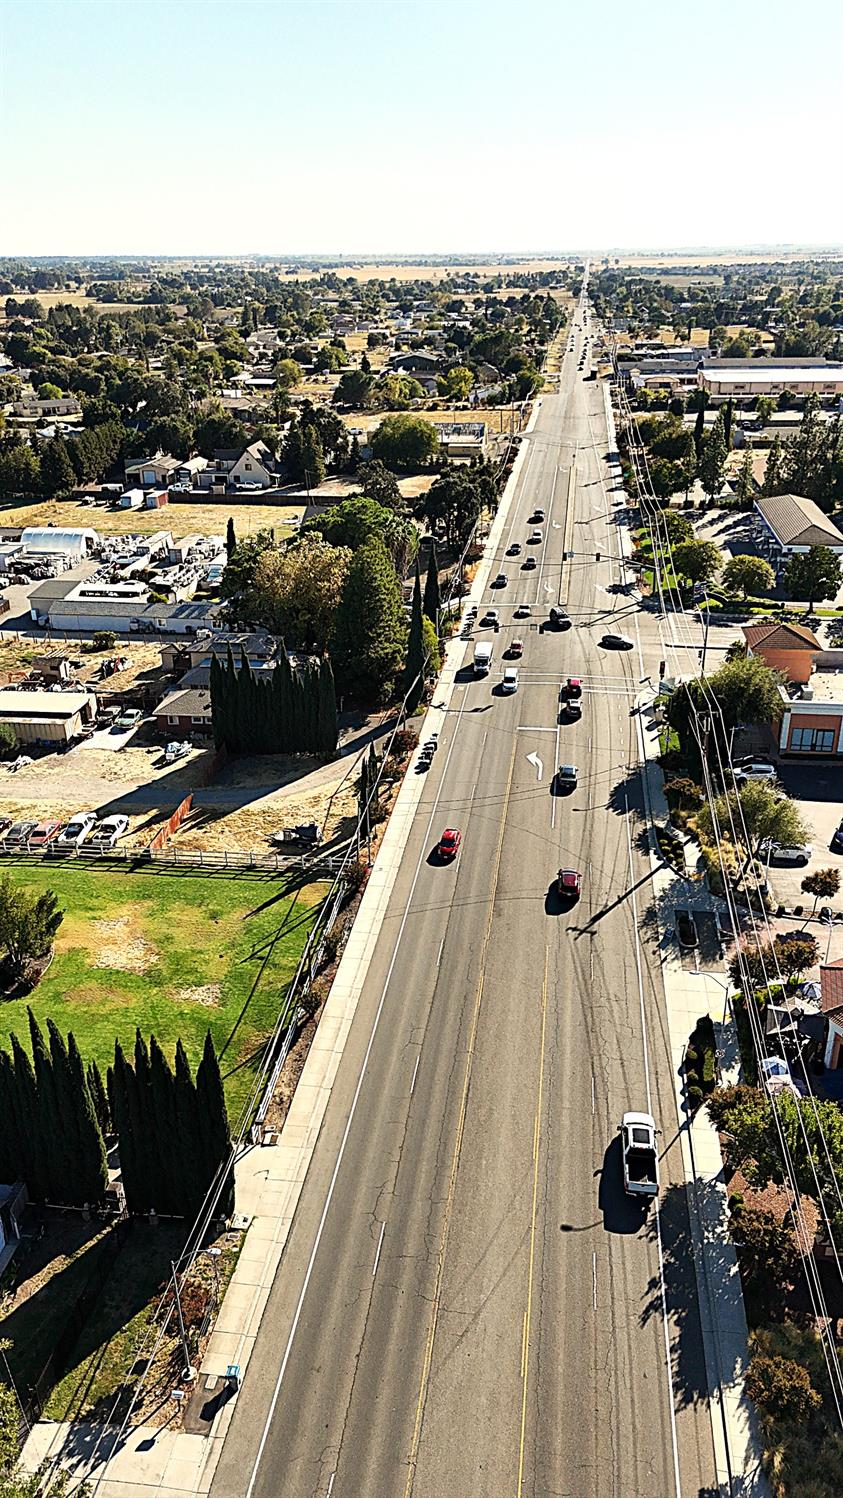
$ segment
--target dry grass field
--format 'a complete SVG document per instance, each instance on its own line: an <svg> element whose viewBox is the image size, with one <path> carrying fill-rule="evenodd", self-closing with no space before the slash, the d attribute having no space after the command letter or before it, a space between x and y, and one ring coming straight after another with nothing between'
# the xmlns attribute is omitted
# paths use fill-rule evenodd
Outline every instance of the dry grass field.
<svg viewBox="0 0 843 1498"><path fill-rule="evenodd" d="M331 267L331 273L343 278L350 278L362 283L377 279L404 281L441 281L454 277L467 276L492 277L499 274L536 273L566 268L571 262L563 258L555 259L530 259L509 263L462 264L455 262L445 265L398 264L386 262L377 264L337 266ZM307 280L316 278L324 272L320 270L297 271L290 280Z"/></svg>
<svg viewBox="0 0 843 1498"><path fill-rule="evenodd" d="M160 510L128 511L113 510L99 505L87 505L74 501L46 501L18 506L0 505L0 526L19 526L52 525L68 528L91 528L105 535L150 534L160 530L170 531L175 539L194 534L224 535L229 515L233 517L237 534L243 536L262 529L274 529L279 538L290 533L290 521L303 514L303 506L289 503L273 504L241 503L235 495L219 503L170 504Z"/></svg>
<svg viewBox="0 0 843 1498"><path fill-rule="evenodd" d="M519 431L523 413L518 405L514 409L514 416L510 406L493 408L433 409L421 409L412 413L434 424L456 424L485 421L491 435L509 434L510 430ZM386 416L401 413L377 412L341 412L341 418L347 426L373 432ZM526 416L530 415L527 408Z"/></svg>

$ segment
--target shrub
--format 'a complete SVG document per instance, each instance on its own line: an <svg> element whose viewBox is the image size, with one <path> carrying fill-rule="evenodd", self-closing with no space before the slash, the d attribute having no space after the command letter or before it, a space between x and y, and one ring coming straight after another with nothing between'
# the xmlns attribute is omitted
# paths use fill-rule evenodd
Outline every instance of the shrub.
<svg viewBox="0 0 843 1498"><path fill-rule="evenodd" d="M703 1093L701 1087L695 1084L688 1084L686 1091L686 1096L691 1110L695 1112L701 1106L703 1099Z"/></svg>
<svg viewBox="0 0 843 1498"><path fill-rule="evenodd" d="M793 1360L776 1356L769 1357L757 1354L751 1360L746 1379L747 1393L763 1414L773 1421L781 1420L799 1423L808 1419L821 1405L821 1397L813 1387L808 1371Z"/></svg>
<svg viewBox="0 0 843 1498"><path fill-rule="evenodd" d="M393 736L390 749L390 758L399 759L413 751L417 744L417 736L407 729L399 729Z"/></svg>
<svg viewBox="0 0 843 1498"><path fill-rule="evenodd" d="M116 634L112 631L106 630L94 631L91 642L93 651L104 651L112 649L116 642Z"/></svg>
<svg viewBox="0 0 843 1498"><path fill-rule="evenodd" d="M716 1077L715 1037L713 1023L709 1015L704 1015L698 1021L688 1043L685 1054L686 1095L689 1103L693 1108L698 1107L705 1096L709 1095L714 1089Z"/></svg>
<svg viewBox="0 0 843 1498"><path fill-rule="evenodd" d="M349 864L344 873L344 879L348 894L354 894L362 887L366 880L368 873L367 865L361 861L356 861Z"/></svg>
<svg viewBox="0 0 843 1498"><path fill-rule="evenodd" d="M0 759L8 759L17 754L18 748L18 744L17 737L11 725L4 723L0 723Z"/></svg>

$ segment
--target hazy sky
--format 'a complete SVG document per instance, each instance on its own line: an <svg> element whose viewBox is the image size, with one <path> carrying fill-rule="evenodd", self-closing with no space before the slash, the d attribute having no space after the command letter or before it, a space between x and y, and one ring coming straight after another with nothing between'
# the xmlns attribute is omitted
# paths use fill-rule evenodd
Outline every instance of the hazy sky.
<svg viewBox="0 0 843 1498"><path fill-rule="evenodd" d="M713 0L691 6L678 0L481 0L193 0L0 0L0 254L538 251L786 242L829 244L843 241L843 7L841 0Z"/></svg>

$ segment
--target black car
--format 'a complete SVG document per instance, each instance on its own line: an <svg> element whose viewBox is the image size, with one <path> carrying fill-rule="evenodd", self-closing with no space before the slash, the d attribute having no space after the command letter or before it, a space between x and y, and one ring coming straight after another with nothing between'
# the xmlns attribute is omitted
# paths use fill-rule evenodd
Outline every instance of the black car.
<svg viewBox="0 0 843 1498"><path fill-rule="evenodd" d="M551 607L549 614L549 621L551 626L565 630L571 628L572 622L566 611L560 607Z"/></svg>
<svg viewBox="0 0 843 1498"><path fill-rule="evenodd" d="M843 851L843 822L841 822L836 829L831 838L831 849L837 851Z"/></svg>

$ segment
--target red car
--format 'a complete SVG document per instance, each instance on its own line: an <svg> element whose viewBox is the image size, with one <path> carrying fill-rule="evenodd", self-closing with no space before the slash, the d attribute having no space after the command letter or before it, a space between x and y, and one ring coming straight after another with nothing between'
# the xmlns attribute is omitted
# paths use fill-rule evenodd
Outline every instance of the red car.
<svg viewBox="0 0 843 1498"><path fill-rule="evenodd" d="M461 843L461 831L454 828L446 828L443 832L439 842L437 852L442 859L449 860L455 858Z"/></svg>
<svg viewBox="0 0 843 1498"><path fill-rule="evenodd" d="M580 871L560 869L557 876L557 889L560 896L573 901L579 899L581 891L581 876Z"/></svg>
<svg viewBox="0 0 843 1498"><path fill-rule="evenodd" d="M524 647L523 642L519 639L514 639L511 643L509 648L508 655L512 658L519 658L523 656Z"/></svg>
<svg viewBox="0 0 843 1498"><path fill-rule="evenodd" d="M61 822L56 820L49 820L38 824L29 835L29 846L31 850L37 850L48 845L58 836L62 826Z"/></svg>
<svg viewBox="0 0 843 1498"><path fill-rule="evenodd" d="M582 683L580 678L568 678L566 688L566 694L569 700L582 697Z"/></svg>

